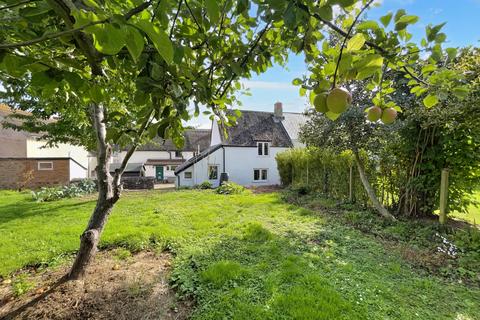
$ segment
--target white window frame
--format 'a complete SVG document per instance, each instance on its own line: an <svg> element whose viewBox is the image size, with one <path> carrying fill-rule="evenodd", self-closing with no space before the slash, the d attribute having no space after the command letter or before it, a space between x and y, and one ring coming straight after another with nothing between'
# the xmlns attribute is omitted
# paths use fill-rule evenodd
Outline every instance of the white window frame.
<svg viewBox="0 0 480 320"><path fill-rule="evenodd" d="M253 171L253 181L254 183L258 183L267 182L268 180L268 168L254 168ZM259 172L259 178L257 181L255 178L255 171L258 170ZM262 179L262 172L265 171L266 173L266 179Z"/></svg>
<svg viewBox="0 0 480 320"><path fill-rule="evenodd" d="M38 161L37 166L38 170L41 171L52 171L54 169L53 166L53 162L51 161ZM50 168L41 168L41 164L50 164Z"/></svg>
<svg viewBox="0 0 480 320"><path fill-rule="evenodd" d="M265 141L261 141L263 142L257 142L257 155L260 157L269 157L270 153L270 143ZM261 155L259 152L259 148L261 145ZM267 154L265 154L265 149L267 152Z"/></svg>
<svg viewBox="0 0 480 320"><path fill-rule="evenodd" d="M210 180L215 181L213 180L218 180L219 176L219 166L214 164L210 165L209 164L207 168L208 180ZM210 167L216 167L216 178L211 179L210 176Z"/></svg>
<svg viewBox="0 0 480 320"><path fill-rule="evenodd" d="M182 158L183 156L183 155L181 150L178 150L174 151L174 157L177 158ZM178 152L178 156L177 154Z"/></svg>
<svg viewBox="0 0 480 320"><path fill-rule="evenodd" d="M190 171L185 171L184 174L184 179L187 180L191 180L193 177L193 173ZM188 172L190 175L190 176L188 179L186 175Z"/></svg>

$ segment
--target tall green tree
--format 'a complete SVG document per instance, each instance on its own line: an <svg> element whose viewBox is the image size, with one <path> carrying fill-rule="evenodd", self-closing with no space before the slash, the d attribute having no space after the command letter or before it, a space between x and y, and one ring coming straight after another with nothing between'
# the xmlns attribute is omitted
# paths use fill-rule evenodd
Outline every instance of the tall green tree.
<svg viewBox="0 0 480 320"><path fill-rule="evenodd" d="M453 50L443 52L441 44L445 39L440 26L427 26L425 39L420 46L410 42L411 36L406 27L417 22L418 17L409 15L403 10L388 14L377 21L369 20L358 23L360 17L374 1L336 0L251 0L37 0L2 0L0 8L0 78L7 91L7 100L17 107L33 111L34 119L25 122L25 129L43 131L51 142L71 140L75 143L95 148L98 163L97 172L99 193L96 207L81 238L80 249L69 275L70 280L81 278L95 251L108 216L121 195L121 177L129 159L139 144L157 135L182 143L182 121L200 113L199 106L205 106L209 114L228 124L236 120L224 111L236 103L235 92L241 89L238 79L264 72L274 63L284 64L290 52L304 53L311 72L308 78L295 80L304 90L328 90L349 79L365 79L371 83L372 91L380 82L382 67L387 61L390 69L398 70L410 79L409 85L425 98L430 106L440 99L434 92L459 87L457 74L436 63L456 54ZM109 169L112 147L117 144L130 145L129 150L120 168L111 176ZM415 66L424 52L429 53L429 68L416 73ZM54 115L58 118L57 125L45 126L38 121ZM343 40L333 45L324 38L332 31ZM189 104L195 104L194 112L189 112ZM334 19L334 11L339 13Z"/></svg>

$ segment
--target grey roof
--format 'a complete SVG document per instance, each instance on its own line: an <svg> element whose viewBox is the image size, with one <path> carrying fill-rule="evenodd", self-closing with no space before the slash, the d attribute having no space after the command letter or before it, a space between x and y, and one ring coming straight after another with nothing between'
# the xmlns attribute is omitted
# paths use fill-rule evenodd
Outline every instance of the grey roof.
<svg viewBox="0 0 480 320"><path fill-rule="evenodd" d="M299 135L301 127L302 126L308 121L307 117L305 114L297 113L284 113L284 119L282 123L289 136L292 141L295 141L299 139Z"/></svg>
<svg viewBox="0 0 480 320"><path fill-rule="evenodd" d="M253 111L241 110L241 116L237 118L237 124L234 126L226 127L227 136L224 136L222 129L222 143L226 145L247 146L256 146L258 141L269 141L272 147L291 147L292 143L290 138L281 121L276 120L272 112Z"/></svg>
<svg viewBox="0 0 480 320"><path fill-rule="evenodd" d="M184 131L185 143L182 148L177 148L171 139L163 139L159 137L155 138L150 142L139 147L137 150L142 151L197 151L200 145L200 151L205 150L210 144L210 129L188 129Z"/></svg>
<svg viewBox="0 0 480 320"><path fill-rule="evenodd" d="M226 127L227 136L224 135L223 130L219 130L222 137L222 143L214 146L210 146L198 155L190 159L176 168L175 173L177 175L194 164L218 149L223 146L235 146L256 147L258 141L269 141L272 147L292 147L298 145L298 139L300 128L307 120L307 116L300 113L283 113L283 119L275 119L273 112L242 110L241 116L237 118L237 124L230 127Z"/></svg>
<svg viewBox="0 0 480 320"><path fill-rule="evenodd" d="M141 163L128 163L124 171L125 172L140 172L144 170L143 164ZM114 163L110 164L110 172L115 172L115 170L119 169L121 165L121 163Z"/></svg>
<svg viewBox="0 0 480 320"><path fill-rule="evenodd" d="M175 173L176 175L182 171L183 171L194 164L195 163L206 157L210 154L222 147L222 144L216 144L218 145L211 146L209 147L199 154L191 158L180 165L176 168Z"/></svg>

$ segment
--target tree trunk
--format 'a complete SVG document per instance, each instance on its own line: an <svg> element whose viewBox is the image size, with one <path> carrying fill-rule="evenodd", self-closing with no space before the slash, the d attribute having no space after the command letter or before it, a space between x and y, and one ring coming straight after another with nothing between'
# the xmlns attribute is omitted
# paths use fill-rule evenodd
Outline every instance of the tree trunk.
<svg viewBox="0 0 480 320"><path fill-rule="evenodd" d="M386 210L377 198L375 192L371 186L366 175L364 167L359 156L358 151L355 150L354 153L355 158L357 167L359 173L360 179L369 198L376 210L384 217L391 220L396 220L396 218Z"/></svg>
<svg viewBox="0 0 480 320"><path fill-rule="evenodd" d="M97 167L96 169L97 175L98 197L96 206L85 230L80 237L80 248L78 252L74 263L68 275L69 280L77 280L83 278L86 268L91 261L97 250L98 243L108 217L116 201L118 200L117 191L118 186L114 185L112 176L110 175L109 166L111 155L111 147L106 141L106 128L104 120L104 110L102 106L96 105L92 105L92 116L96 133L97 143Z"/></svg>

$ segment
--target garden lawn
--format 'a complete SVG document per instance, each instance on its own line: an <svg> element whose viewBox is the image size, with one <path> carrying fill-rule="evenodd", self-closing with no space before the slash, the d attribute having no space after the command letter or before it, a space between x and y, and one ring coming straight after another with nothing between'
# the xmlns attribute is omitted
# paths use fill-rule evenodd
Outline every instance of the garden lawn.
<svg viewBox="0 0 480 320"><path fill-rule="evenodd" d="M466 213L453 212L451 215L456 218L470 222L470 223L479 225L480 223L480 206L478 206L470 205L467 209ZM478 189L474 194L473 196L474 200L480 203L480 189Z"/></svg>
<svg viewBox="0 0 480 320"><path fill-rule="evenodd" d="M390 250L373 237L308 210L284 203L277 194L247 194L226 196L207 191L151 192L127 192L116 206L110 218L101 242L102 247L121 245L131 250L140 250L144 248L167 248L176 254L171 284L178 289L179 294L192 295L198 302L193 319L462 319L477 319L480 312L480 289L433 276L406 263L394 250ZM53 264L64 255L75 251L79 243L79 236L87 222L95 203L92 197L45 203L33 203L29 194L0 191L0 275L5 276L26 265Z"/></svg>

